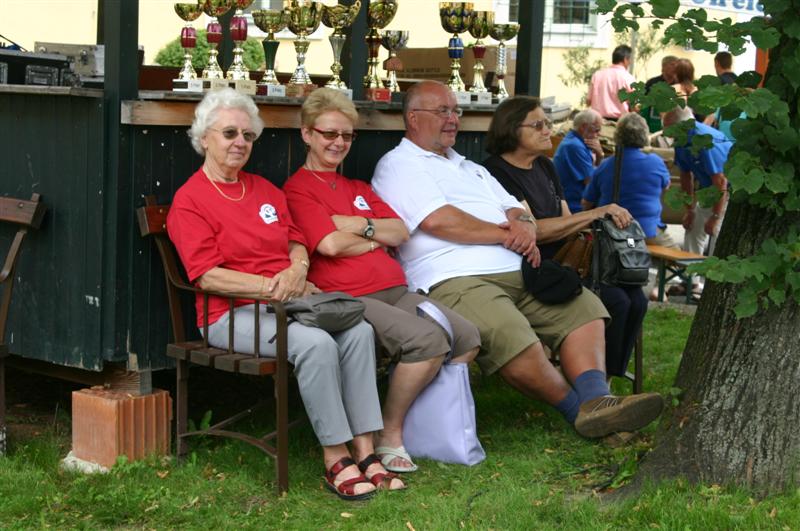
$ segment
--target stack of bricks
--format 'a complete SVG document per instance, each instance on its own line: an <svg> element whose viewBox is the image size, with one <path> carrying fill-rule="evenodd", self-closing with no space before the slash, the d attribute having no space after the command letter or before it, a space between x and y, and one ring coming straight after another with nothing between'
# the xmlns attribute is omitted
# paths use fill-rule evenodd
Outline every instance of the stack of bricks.
<svg viewBox="0 0 800 531"><path fill-rule="evenodd" d="M110 468L114 465L118 457L124 455L131 461L144 458L149 455L163 455L169 453L171 438L172 400L166 390L155 390L150 394L138 396L99 387L72 392L72 450L75 457Z"/></svg>

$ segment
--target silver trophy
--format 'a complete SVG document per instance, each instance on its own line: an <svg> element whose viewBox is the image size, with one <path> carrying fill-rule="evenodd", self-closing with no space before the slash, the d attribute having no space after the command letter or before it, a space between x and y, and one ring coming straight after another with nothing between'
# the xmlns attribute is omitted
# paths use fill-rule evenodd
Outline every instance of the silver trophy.
<svg viewBox="0 0 800 531"><path fill-rule="evenodd" d="M389 51L389 58L384 63L384 69L388 72L388 76L384 86L392 92L400 92L396 72L403 69L402 61L397 57L397 51L405 47L409 38L409 31L399 30L384 30L381 36L381 45Z"/></svg>
<svg viewBox="0 0 800 531"><path fill-rule="evenodd" d="M347 85L340 77L343 68L340 61L342 52L346 39L343 29L351 25L359 12L361 5L361 0L356 0L353 5L349 6L340 4L333 6L324 6L322 14L322 23L326 26L335 30L329 38L333 52L334 62L331 68L333 75L325 86L329 88L342 89L348 89Z"/></svg>

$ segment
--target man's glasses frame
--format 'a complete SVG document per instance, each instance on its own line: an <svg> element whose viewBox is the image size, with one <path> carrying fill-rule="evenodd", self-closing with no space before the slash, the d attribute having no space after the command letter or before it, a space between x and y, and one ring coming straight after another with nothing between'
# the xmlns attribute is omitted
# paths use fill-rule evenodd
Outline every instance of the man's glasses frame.
<svg viewBox="0 0 800 531"><path fill-rule="evenodd" d="M437 115L443 119L449 119L453 115L460 118L463 114L463 109L459 107L448 108L443 106L435 109L417 108L413 108L410 110L415 112L420 111L433 113Z"/></svg>
<svg viewBox="0 0 800 531"><path fill-rule="evenodd" d="M209 127L208 129L215 131L220 132L225 139L229 140L233 140L237 138L241 134L243 138L246 142L251 143L255 141L259 136L253 131L249 130L245 130L233 127L226 127L222 129L214 128Z"/></svg>
<svg viewBox="0 0 800 531"><path fill-rule="evenodd" d="M343 132L326 130L322 130L315 127L310 128L316 132L320 134L324 139L330 141L335 141L340 135L345 143L350 143L356 138L357 134L356 132Z"/></svg>

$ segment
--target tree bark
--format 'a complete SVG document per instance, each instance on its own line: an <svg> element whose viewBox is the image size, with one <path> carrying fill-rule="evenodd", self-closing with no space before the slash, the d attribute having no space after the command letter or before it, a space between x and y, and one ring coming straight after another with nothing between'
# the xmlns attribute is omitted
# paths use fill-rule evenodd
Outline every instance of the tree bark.
<svg viewBox="0 0 800 531"><path fill-rule="evenodd" d="M800 309L794 299L788 299L783 306L761 310L753 317L737 320L733 314L738 289L738 285L708 281L706 285L680 365L675 385L683 391L679 405L664 415L656 449L642 463L638 480L677 477L708 483L745 485L762 494L780 490L800 480L800 318ZM749 256L769 237L780 236L790 224L799 220L797 216L778 216L758 207L731 203L717 247L718 256Z"/></svg>

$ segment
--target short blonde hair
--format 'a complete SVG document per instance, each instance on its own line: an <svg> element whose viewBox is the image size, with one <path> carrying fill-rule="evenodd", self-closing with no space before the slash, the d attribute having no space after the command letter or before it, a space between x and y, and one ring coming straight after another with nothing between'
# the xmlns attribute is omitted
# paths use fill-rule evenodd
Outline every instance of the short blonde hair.
<svg viewBox="0 0 800 531"><path fill-rule="evenodd" d="M302 106L301 113L301 125L307 128L311 128L319 117L326 112L338 111L351 121L354 126L358 123L359 115L352 101L340 90L328 88L319 88L311 93L306 99Z"/></svg>

